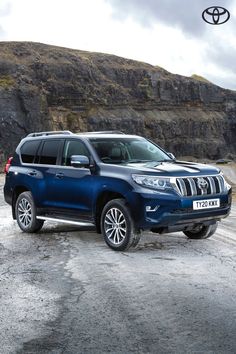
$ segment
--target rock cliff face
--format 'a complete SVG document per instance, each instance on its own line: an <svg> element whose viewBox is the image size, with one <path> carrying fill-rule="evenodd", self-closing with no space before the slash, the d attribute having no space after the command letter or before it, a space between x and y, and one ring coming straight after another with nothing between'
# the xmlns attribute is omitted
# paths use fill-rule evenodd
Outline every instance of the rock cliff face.
<svg viewBox="0 0 236 354"><path fill-rule="evenodd" d="M22 137L33 131L69 129L73 131L85 131L118 129L128 133L134 133L143 135L152 139L165 148L179 156L190 156L214 159L230 156L236 156L236 92L226 90L207 82L172 74L161 68L111 55L74 50L36 43L22 42L1 42L0 61L0 164L14 151L16 145Z"/></svg>

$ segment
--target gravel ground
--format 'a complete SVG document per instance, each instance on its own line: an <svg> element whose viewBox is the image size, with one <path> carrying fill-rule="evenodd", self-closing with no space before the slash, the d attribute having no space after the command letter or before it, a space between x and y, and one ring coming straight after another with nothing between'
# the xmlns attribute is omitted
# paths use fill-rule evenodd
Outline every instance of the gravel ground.
<svg viewBox="0 0 236 354"><path fill-rule="evenodd" d="M236 353L236 236L235 232L236 220L236 203L230 217L221 223L216 234L211 239L195 241L187 239L182 233L178 233L159 236L146 232L136 250L123 253L114 252L105 245L101 236L90 229L81 229L69 226L46 223L41 232L35 235L23 234L12 220L10 207L3 202L2 188L3 178L0 179L0 354L17 353L44 353L67 354L90 353L205 353Z"/></svg>

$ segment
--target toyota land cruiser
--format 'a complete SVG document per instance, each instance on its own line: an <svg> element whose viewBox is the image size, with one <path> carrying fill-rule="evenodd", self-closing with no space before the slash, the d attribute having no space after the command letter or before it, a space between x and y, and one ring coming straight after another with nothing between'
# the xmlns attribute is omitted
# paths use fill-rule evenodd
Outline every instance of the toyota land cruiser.
<svg viewBox="0 0 236 354"><path fill-rule="evenodd" d="M173 155L166 152L154 143L140 136L123 134L117 131L84 133L74 134L68 131L31 133L19 143L13 157L9 158L5 168L6 178L4 189L5 200L12 206L12 215L23 232L36 232L41 229L45 220L82 225L94 225L99 233L102 233L108 246L115 250L121 251L137 245L142 229L160 233L183 231L186 236L192 239L202 239L210 237L217 229L217 222L229 215L231 204L231 189L219 169L208 165L176 160Z"/></svg>

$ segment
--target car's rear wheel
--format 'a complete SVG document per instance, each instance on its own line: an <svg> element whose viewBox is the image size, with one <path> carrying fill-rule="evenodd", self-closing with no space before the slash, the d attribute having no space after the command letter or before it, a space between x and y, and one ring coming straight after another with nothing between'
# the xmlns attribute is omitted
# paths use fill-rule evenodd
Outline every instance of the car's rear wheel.
<svg viewBox="0 0 236 354"><path fill-rule="evenodd" d="M205 239L211 237L215 232L217 228L218 224L216 222L215 224L206 226L207 225L200 225L192 230L188 231L184 231L184 233L188 238L193 239Z"/></svg>
<svg viewBox="0 0 236 354"><path fill-rule="evenodd" d="M26 232L31 233L39 231L42 227L44 222L43 220L37 220L36 217L36 209L34 201L31 192L27 191L22 193L18 196L16 203L15 208L16 219L18 224L22 231Z"/></svg>
<svg viewBox="0 0 236 354"><path fill-rule="evenodd" d="M121 199L115 199L108 202L105 206L102 212L101 219L101 228L104 239L108 246L114 250L118 251L122 251L127 250L131 247L135 247L138 243L140 238L140 234L136 229L135 231L134 225L129 208L126 204L125 200Z"/></svg>

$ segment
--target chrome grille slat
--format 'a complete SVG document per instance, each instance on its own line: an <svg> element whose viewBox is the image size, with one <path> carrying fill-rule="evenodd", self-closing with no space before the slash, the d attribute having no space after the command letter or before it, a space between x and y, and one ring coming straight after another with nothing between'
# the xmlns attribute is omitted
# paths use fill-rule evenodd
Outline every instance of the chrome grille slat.
<svg viewBox="0 0 236 354"><path fill-rule="evenodd" d="M211 189L211 194L215 194L216 192L215 182L213 178L210 176L208 177L207 178L208 182L209 181Z"/></svg>
<svg viewBox="0 0 236 354"><path fill-rule="evenodd" d="M180 178L181 179L178 179L182 195L187 196L187 191L186 186L184 180Z"/></svg>
<svg viewBox="0 0 236 354"><path fill-rule="evenodd" d="M192 194L193 195L197 195L197 191L195 183L193 179L194 178L188 178L188 179L190 186Z"/></svg>
<svg viewBox="0 0 236 354"><path fill-rule="evenodd" d="M224 184L223 180L221 176L216 176L217 179L219 184L220 194L222 192L224 188Z"/></svg>
<svg viewBox="0 0 236 354"><path fill-rule="evenodd" d="M206 176L180 177L176 178L176 184L177 188L182 196L197 196L204 195L208 196L222 193L224 190L224 180L223 176L219 175L215 176ZM201 178L208 182L208 187L205 189L200 189L198 185L198 178Z"/></svg>

